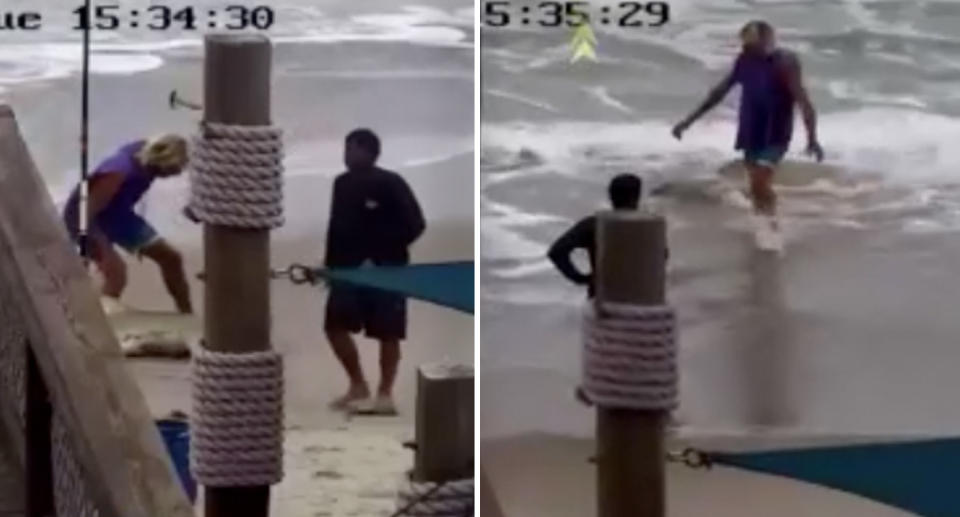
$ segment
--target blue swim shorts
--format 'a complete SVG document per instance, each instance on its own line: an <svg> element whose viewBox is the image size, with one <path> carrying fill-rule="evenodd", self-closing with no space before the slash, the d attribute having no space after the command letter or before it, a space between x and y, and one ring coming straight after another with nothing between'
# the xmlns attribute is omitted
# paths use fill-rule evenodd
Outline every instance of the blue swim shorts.
<svg viewBox="0 0 960 517"><path fill-rule="evenodd" d="M753 164L766 167L773 168L781 162L788 148L784 146L770 146L757 150L744 150L744 161L749 164Z"/></svg>
<svg viewBox="0 0 960 517"><path fill-rule="evenodd" d="M132 211L126 210L122 211L112 211L108 213L101 213L95 220L95 231L99 231L111 243L119 246L132 255L138 254L145 247L157 241L160 237L157 231L144 219ZM72 213L64 214L69 232L75 242L78 238L77 222L71 217Z"/></svg>
<svg viewBox="0 0 960 517"><path fill-rule="evenodd" d="M131 254L137 254L145 247L159 239L159 234L146 220L132 211L124 211L117 213L112 213L107 217L100 216L97 221L97 226L112 243L118 245Z"/></svg>

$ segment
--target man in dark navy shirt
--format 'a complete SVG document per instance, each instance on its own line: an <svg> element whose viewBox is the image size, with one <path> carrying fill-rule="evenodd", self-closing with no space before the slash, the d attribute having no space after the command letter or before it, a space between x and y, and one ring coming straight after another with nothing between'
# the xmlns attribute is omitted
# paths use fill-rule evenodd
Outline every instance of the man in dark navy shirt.
<svg viewBox="0 0 960 517"><path fill-rule="evenodd" d="M580 220L557 239L549 249L548 257L561 274L573 283L586 286L588 297L593 299L595 292L594 279L593 275L596 263L596 215L591 215ZM642 180L636 175L625 173L616 176L609 182L608 193L613 210L638 210L642 190ZM589 258L590 272L583 272L576 267L571 258L572 253L578 249L586 250ZM580 386L575 389L575 395L579 401L587 405L593 405Z"/></svg>
<svg viewBox="0 0 960 517"><path fill-rule="evenodd" d="M421 209L410 187L399 174L376 167L376 162L380 154L380 139L369 129L358 129L346 136L344 160L348 170L337 177L334 185L324 264L329 268L358 267L365 264L384 266L406 265L409 261L409 247L424 233L425 223ZM334 408L366 413L395 414L392 392L400 357L399 342L406 337L406 299L401 295L377 290L341 285L332 285L326 308L325 330L334 352L346 370L350 384L346 393L332 402ZM350 334L362 332L381 343L381 380L376 396L372 398L360 364L357 348Z"/></svg>
<svg viewBox="0 0 960 517"><path fill-rule="evenodd" d="M548 252L548 257L561 274L575 284L587 286L588 295L591 299L594 295L593 272L595 265L596 243L596 216L592 215L582 219L556 240ZM614 210L634 210L638 208L642 190L642 180L636 175L626 173L618 175L611 180L608 187L608 193L611 204ZM572 261L571 256L575 249L583 249L588 253L591 270L587 273L580 271Z"/></svg>

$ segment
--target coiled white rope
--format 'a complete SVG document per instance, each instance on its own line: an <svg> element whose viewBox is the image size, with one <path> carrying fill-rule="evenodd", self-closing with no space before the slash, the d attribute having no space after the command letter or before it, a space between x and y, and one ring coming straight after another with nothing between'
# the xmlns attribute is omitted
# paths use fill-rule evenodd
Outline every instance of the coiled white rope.
<svg viewBox="0 0 960 517"><path fill-rule="evenodd" d="M670 306L643 306L605 302L600 304L600 315L596 314L596 308L593 302L585 308L583 330L583 391L592 402L604 408L650 410L671 410L676 408L678 400L678 385L676 339L676 317Z"/></svg>
<svg viewBox="0 0 960 517"><path fill-rule="evenodd" d="M284 385L282 356L274 351L230 354L201 349L193 361L193 410L191 456L191 465L197 481L204 486L223 487L272 485L283 478L283 399Z"/></svg>
<svg viewBox="0 0 960 517"><path fill-rule="evenodd" d="M283 161L282 130L269 126L237 126L206 122L201 127L200 135L193 139L191 163L191 194L188 210L197 221L217 225L253 229L276 228L283 225Z"/></svg>
<svg viewBox="0 0 960 517"><path fill-rule="evenodd" d="M400 489L397 502L398 510L394 515L412 517L432 517L436 516L455 517L470 517L474 515L474 483L473 478L440 483L407 481Z"/></svg>

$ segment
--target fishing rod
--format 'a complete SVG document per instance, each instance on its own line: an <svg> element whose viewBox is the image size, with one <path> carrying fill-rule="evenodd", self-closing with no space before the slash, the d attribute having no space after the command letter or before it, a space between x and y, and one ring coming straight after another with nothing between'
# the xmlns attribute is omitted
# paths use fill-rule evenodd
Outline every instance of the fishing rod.
<svg viewBox="0 0 960 517"><path fill-rule="evenodd" d="M91 4L90 0L85 0L84 9L85 7L83 34L82 76L81 109L80 150L80 170L81 176L79 202L79 245L81 257L86 265L89 261L88 246L88 198L89 194L88 181L88 146L89 140L88 136L89 116L89 62L90 58Z"/></svg>

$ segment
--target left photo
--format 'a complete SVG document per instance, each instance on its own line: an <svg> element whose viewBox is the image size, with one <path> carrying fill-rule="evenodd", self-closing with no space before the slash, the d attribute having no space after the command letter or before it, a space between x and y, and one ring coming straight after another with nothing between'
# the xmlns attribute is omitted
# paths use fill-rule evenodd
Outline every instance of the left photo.
<svg viewBox="0 0 960 517"><path fill-rule="evenodd" d="M0 10L0 513L70 517L100 515L247 517L454 515L474 515L474 87L475 5L469 0L386 1L294 0L215 2L10 0Z"/></svg>

